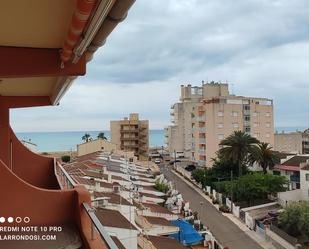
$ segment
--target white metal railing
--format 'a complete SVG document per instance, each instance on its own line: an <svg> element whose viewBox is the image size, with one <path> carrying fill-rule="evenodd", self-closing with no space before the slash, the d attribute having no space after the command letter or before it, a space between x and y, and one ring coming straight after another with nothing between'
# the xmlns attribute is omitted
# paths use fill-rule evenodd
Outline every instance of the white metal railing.
<svg viewBox="0 0 309 249"><path fill-rule="evenodd" d="M76 185L75 181L72 178L63 167L60 163L56 161L56 163L60 170L59 174L61 182L65 184L66 185L62 187L70 188L74 188Z"/></svg>
<svg viewBox="0 0 309 249"><path fill-rule="evenodd" d="M91 208L88 203L83 203L83 207L86 212L88 215L92 223L91 233L92 239L95 239L95 231L99 231L98 232L103 240L105 241L110 249L118 249L118 247L112 239L108 233L104 228L102 224L98 218L95 214L95 209ZM107 217L105 218L110 218L108 217Z"/></svg>

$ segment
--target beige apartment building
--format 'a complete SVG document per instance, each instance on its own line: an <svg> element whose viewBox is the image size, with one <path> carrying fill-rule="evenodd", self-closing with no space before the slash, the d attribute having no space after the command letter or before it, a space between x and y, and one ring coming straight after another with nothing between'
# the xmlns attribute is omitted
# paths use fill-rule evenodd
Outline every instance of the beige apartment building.
<svg viewBox="0 0 309 249"><path fill-rule="evenodd" d="M281 152L285 152L292 153L301 154L302 152L302 133L300 132L293 132L287 133L283 132L279 133L276 132L274 136L274 150Z"/></svg>
<svg viewBox="0 0 309 249"><path fill-rule="evenodd" d="M170 113L171 117L171 125L165 128L165 142L167 146L169 153L172 155L174 152L185 156L186 157L191 157L192 147L193 142L192 121L192 114L196 105L202 100L203 94L203 88L201 87L188 85L188 86L181 85L181 92L180 101L172 105Z"/></svg>
<svg viewBox="0 0 309 249"><path fill-rule="evenodd" d="M139 115L136 113L131 113L128 118L124 118L123 120L113 121L110 122L111 136L111 142L117 145L117 150L129 151L133 151L135 156L140 160L148 160L149 138L149 124L148 120L139 120Z"/></svg>
<svg viewBox="0 0 309 249"><path fill-rule="evenodd" d="M198 87L199 91L199 101L192 103L190 115L183 115L183 118L177 120L177 127L185 126L184 123L189 123L192 125L186 129L179 130L180 135L177 138L172 132L175 126L169 126L167 130L167 140L170 153L174 150L173 146L180 144L188 145L187 149L192 148L189 156L185 153L186 156L195 161L201 166L212 167L212 158L216 158L216 153L219 149L219 142L237 130L241 130L257 138L261 141L269 143L273 146L274 142L273 100L264 98L256 98L237 96L229 94L228 84L210 82L202 85L202 87ZM193 88L189 85L181 88L189 91ZM191 138L186 140L187 136ZM181 136L183 140L179 139ZM191 142L191 148L189 145Z"/></svg>
<svg viewBox="0 0 309 249"><path fill-rule="evenodd" d="M274 149L277 151L283 152L287 152L301 154L309 154L309 129L306 130L302 132L300 131L285 133L287 132L282 132L280 133L276 132L274 136Z"/></svg>

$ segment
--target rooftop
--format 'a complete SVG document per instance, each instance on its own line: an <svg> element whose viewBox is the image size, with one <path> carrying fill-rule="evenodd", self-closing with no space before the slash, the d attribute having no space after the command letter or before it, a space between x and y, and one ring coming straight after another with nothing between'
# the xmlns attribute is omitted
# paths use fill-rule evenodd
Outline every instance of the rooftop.
<svg viewBox="0 0 309 249"><path fill-rule="evenodd" d="M119 212L115 210L112 210L100 208L95 212L97 214L96 215L102 224L103 226L110 227L122 228L124 229L137 230L137 228L132 224Z"/></svg>
<svg viewBox="0 0 309 249"><path fill-rule="evenodd" d="M161 236L147 236L147 238L156 248L157 249L185 249L187 248L182 245L176 240L172 238Z"/></svg>

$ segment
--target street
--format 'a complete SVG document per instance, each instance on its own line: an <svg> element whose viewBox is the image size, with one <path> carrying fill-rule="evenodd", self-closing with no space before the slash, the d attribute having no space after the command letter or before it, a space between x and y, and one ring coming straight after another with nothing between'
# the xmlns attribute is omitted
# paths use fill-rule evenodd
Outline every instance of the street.
<svg viewBox="0 0 309 249"><path fill-rule="evenodd" d="M230 220L224 216L210 203L204 198L195 190L185 182L179 176L175 174L163 167L161 169L162 172L168 180L174 181L177 189L182 195L184 199L190 202L190 206L192 210L197 211L201 216L201 220L203 224L207 226L216 238L220 244L229 248L230 249L260 249L262 248L236 225Z"/></svg>

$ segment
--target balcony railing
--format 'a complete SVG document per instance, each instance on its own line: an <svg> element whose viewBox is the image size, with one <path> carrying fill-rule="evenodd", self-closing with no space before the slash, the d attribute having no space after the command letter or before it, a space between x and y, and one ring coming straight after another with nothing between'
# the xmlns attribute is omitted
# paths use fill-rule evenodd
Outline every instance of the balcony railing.
<svg viewBox="0 0 309 249"><path fill-rule="evenodd" d="M202 144L206 144L206 139L204 138L199 138L199 143Z"/></svg>
<svg viewBox="0 0 309 249"><path fill-rule="evenodd" d="M196 121L203 122L207 121L206 120L206 117L204 116L197 116L196 119Z"/></svg>
<svg viewBox="0 0 309 249"><path fill-rule="evenodd" d="M205 133L206 131L206 127L196 127L195 129L199 132L201 133Z"/></svg>
<svg viewBox="0 0 309 249"><path fill-rule="evenodd" d="M117 245L115 243L111 238L107 231L106 231L101 223L95 214L95 209L91 208L88 203L82 203L83 207L85 211L89 217L91 221L91 239L95 239L96 230L98 232L100 236L107 244L110 249L119 249ZM62 187L64 188L69 188L69 189L73 188L77 185L76 184L72 178L62 166L59 162L56 162L56 165L59 170L57 170L57 172L60 177L60 180L66 185Z"/></svg>
<svg viewBox="0 0 309 249"><path fill-rule="evenodd" d="M206 161L202 160L198 160L198 165L201 166L205 166Z"/></svg>
<svg viewBox="0 0 309 249"><path fill-rule="evenodd" d="M205 149L201 149L197 151L199 152L198 153L201 155L206 155L206 153Z"/></svg>

